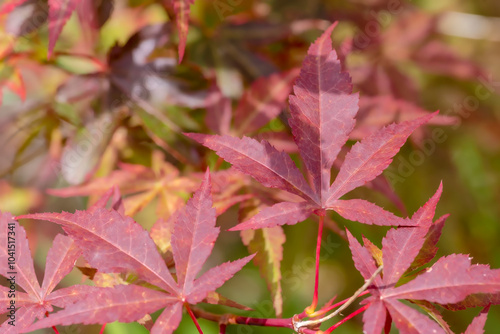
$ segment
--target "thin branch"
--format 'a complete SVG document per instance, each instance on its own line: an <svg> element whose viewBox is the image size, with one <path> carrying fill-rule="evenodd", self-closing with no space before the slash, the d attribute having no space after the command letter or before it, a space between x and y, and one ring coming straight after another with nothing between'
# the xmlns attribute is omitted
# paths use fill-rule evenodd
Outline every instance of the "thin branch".
<svg viewBox="0 0 500 334"><path fill-rule="evenodd" d="M203 332L195 316L187 303L184 303L184 305L187 311L194 323L197 329L200 334L203 334Z"/></svg>
<svg viewBox="0 0 500 334"><path fill-rule="evenodd" d="M307 327L315 325L320 324L334 317L340 313L356 300L372 283L373 281L382 270L384 268L382 264L367 281L340 307L334 312L322 318L304 321L294 322L294 326L296 331L302 327Z"/></svg>

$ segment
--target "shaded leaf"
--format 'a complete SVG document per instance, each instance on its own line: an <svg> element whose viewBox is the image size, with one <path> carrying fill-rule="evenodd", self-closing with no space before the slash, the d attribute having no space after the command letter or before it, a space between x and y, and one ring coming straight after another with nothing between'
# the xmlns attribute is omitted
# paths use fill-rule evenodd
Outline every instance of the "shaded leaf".
<svg viewBox="0 0 500 334"><path fill-rule="evenodd" d="M271 293L273 304L277 317L282 316L282 305L283 301L281 283L281 262L283 258L283 245L286 239L283 229L279 226L271 228L266 228L255 231L253 230L246 230L241 232L242 241L247 247L250 253L255 253L254 262L259 268L262 277L266 280L268 288Z"/></svg>
<svg viewBox="0 0 500 334"><path fill-rule="evenodd" d="M415 226L413 227L401 227L397 229L390 229L382 242L383 247L384 277L384 283L394 285L410 266L424 244L427 233L432 223L436 207L442 192L442 183L433 197L413 215L411 219Z"/></svg>
<svg viewBox="0 0 500 334"><path fill-rule="evenodd" d="M443 216L438 219L431 225L427 234L425 238L425 241L420 251L409 268L407 270L408 273L426 264L432 260L435 256L438 250L437 243L439 239L446 220L449 216L449 214Z"/></svg>
<svg viewBox="0 0 500 334"><path fill-rule="evenodd" d="M268 123L271 120L278 116L286 104L286 99L290 92L292 84L298 74L298 70L291 70L286 72L274 74L268 77L262 77L253 82L249 89L244 92L234 113L234 122L236 133L243 135L257 130Z"/></svg>

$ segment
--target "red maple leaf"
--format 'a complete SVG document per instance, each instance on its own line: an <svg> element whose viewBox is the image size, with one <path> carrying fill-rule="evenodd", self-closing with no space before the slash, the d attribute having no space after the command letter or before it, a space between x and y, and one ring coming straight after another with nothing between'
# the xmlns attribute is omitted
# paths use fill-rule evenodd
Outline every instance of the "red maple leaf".
<svg viewBox="0 0 500 334"><path fill-rule="evenodd" d="M4 276L10 283L8 287L0 286L0 298L1 312L10 314L10 310L18 308L13 319L9 318L1 325L2 333L16 333L20 330L32 324L36 318L40 319L44 318L46 313L52 312L54 306L63 308L85 297L90 293L96 292L94 286L76 285L54 291L55 287L72 269L81 252L76 246L71 238L63 235L57 235L52 246L47 255L44 279L41 288L36 277L33 261L26 237L26 232L10 214L0 212L0 229L1 233L0 248L0 262L13 264L0 266L0 275ZM25 292L16 291L15 284L20 286ZM9 325L9 320L15 320L15 326ZM11 256L16 260L10 261ZM15 297L15 304L11 303Z"/></svg>
<svg viewBox="0 0 500 334"><path fill-rule="evenodd" d="M498 292L500 288L500 269L492 270L486 265L471 265L470 259L467 255L459 254L454 254L438 259L436 263L420 273L417 277L402 285L396 285L411 266L419 265L428 263L435 256L436 231L441 229L437 225L441 225L444 219L440 218L436 223L432 222L438 200L441 194L442 185L431 199L413 215L411 219L415 225L410 227L401 227L389 230L382 242L382 249L384 270L382 278L377 277L370 289L372 296L362 302L369 304L363 316L365 333L380 333L385 325L388 314L401 333L442 333L449 332L449 328L432 304L446 304L462 302L467 296L480 293L489 294ZM363 246L348 232L349 242L355 266L365 279L369 279L377 269L375 262L369 250ZM434 322L427 316L403 303L399 300L409 300L420 306L435 318L439 322ZM434 231L429 230L434 227Z"/></svg>
<svg viewBox="0 0 500 334"><path fill-rule="evenodd" d="M282 202L267 208L231 230L254 229L286 224L294 224L304 220L313 213L324 214L324 210L334 210L346 219L377 225L409 225L411 221L400 218L372 203L362 200L340 200L341 196L375 179L388 166L407 138L417 127L431 119L434 114L398 124L391 124L373 133L354 145L346 156L337 176L332 184L330 178L332 166L354 127L356 114L358 110L358 94L352 94L352 85L348 74L341 71L341 64L333 48L330 36L336 24L332 24L316 41L309 49L290 99L291 118L289 122L296 143L312 184L308 184L301 172L287 154L278 151L266 141L259 142L248 137L238 138L222 135L185 134L189 137L214 150L237 169L253 177L265 186L281 189L296 195L301 199L296 202Z"/></svg>
<svg viewBox="0 0 500 334"><path fill-rule="evenodd" d="M173 257L175 262L177 281L172 276L149 234L137 223L119 212L95 206L87 211L78 211L74 214L66 213L47 213L26 215L21 218L43 219L60 224L82 250L84 258L95 268L102 272L134 271L143 280L164 290L160 291L136 285L119 285L112 288L103 288L96 293L34 324L29 330L33 330L58 325L104 323L116 321L129 322L136 321L161 308L165 308L154 324L151 333L172 333L181 321L183 304L190 311L188 304L196 304L202 301L213 291L222 285L252 259L253 255L231 262L227 262L211 269L196 278L211 252L219 233L219 228L215 227L216 211L212 206L210 178L208 170L202 185L183 209L176 213L171 240Z"/></svg>

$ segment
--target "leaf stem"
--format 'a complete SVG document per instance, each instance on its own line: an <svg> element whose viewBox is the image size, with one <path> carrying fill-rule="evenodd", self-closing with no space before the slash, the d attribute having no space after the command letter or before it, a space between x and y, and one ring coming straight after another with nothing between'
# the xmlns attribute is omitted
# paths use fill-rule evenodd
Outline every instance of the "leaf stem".
<svg viewBox="0 0 500 334"><path fill-rule="evenodd" d="M188 304L189 303L184 303L184 305L187 311L194 323L197 329L200 334L203 334L203 332L193 312L190 308Z"/></svg>
<svg viewBox="0 0 500 334"><path fill-rule="evenodd" d="M341 325L355 316L361 313L367 309L370 305L371 304L367 304L362 307L354 312L350 314L340 321L323 332L323 334L328 334L330 333Z"/></svg>
<svg viewBox="0 0 500 334"><path fill-rule="evenodd" d="M313 298L312 302L310 306L306 308L306 314L310 314L314 313L318 303L319 280L319 266L321 246L325 215L319 215L319 222L317 240L316 250L315 273L315 282Z"/></svg>
<svg viewBox="0 0 500 334"><path fill-rule="evenodd" d="M322 315L327 313L338 307L339 307L349 301L349 298L347 298L337 303L323 308L315 312L308 317L313 318L314 318L322 316ZM365 291L360 294L359 294L358 298L365 295L369 293L369 291L365 290Z"/></svg>
<svg viewBox="0 0 500 334"><path fill-rule="evenodd" d="M99 334L104 334L104 331L106 327L106 324L102 324L104 325L102 326L100 331Z"/></svg>
<svg viewBox="0 0 500 334"><path fill-rule="evenodd" d="M340 307L334 312L322 318L296 322L294 323L296 331L302 327L309 327L315 325L320 324L334 317L348 307L353 302L371 285L373 281L382 270L384 265L381 265L365 283Z"/></svg>

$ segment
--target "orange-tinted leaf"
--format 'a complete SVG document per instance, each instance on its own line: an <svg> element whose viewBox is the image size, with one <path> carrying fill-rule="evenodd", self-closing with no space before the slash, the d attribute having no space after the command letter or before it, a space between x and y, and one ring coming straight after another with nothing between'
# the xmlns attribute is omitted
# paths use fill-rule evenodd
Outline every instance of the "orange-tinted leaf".
<svg viewBox="0 0 500 334"><path fill-rule="evenodd" d="M271 228L265 228L257 230L246 230L241 232L242 241L247 247L250 253L257 253L253 261L259 268L261 275L265 279L273 301L273 305L277 316L280 317L282 314L283 301L281 283L281 262L283 258L283 245L286 239L283 229L279 226Z"/></svg>

